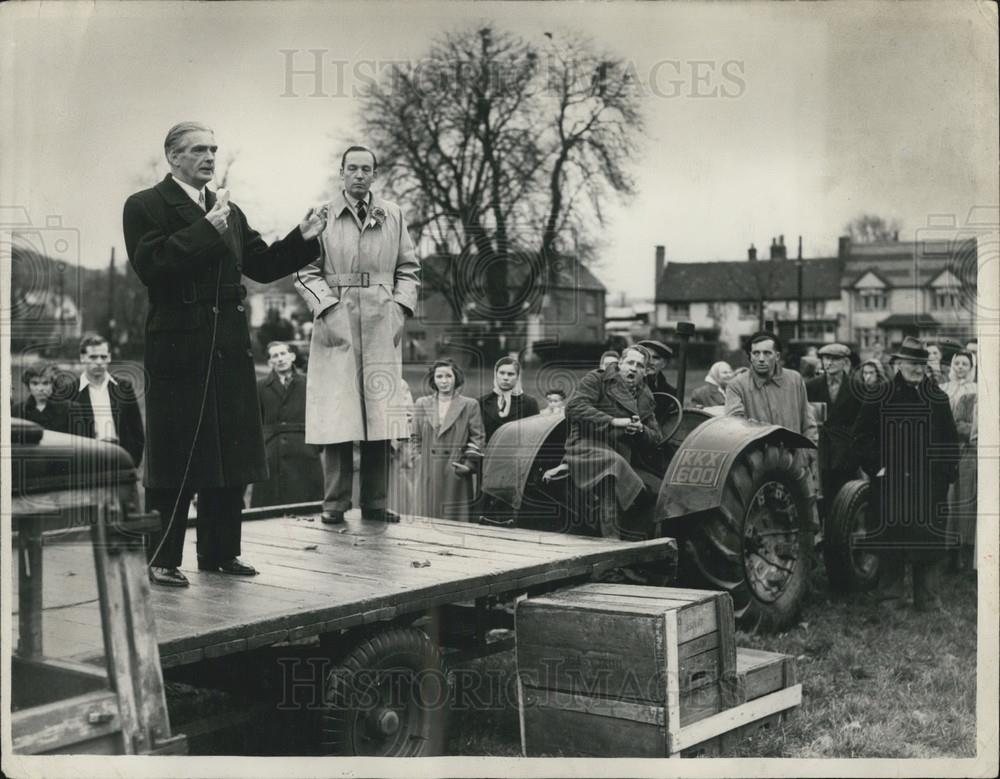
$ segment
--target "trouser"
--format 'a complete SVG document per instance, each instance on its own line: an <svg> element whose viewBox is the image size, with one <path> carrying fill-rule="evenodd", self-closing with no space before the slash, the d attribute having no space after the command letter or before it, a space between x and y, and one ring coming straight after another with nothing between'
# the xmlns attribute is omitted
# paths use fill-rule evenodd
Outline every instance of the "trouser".
<svg viewBox="0 0 1000 779"><path fill-rule="evenodd" d="M321 445L321 460L324 477L324 487L323 510L344 512L350 509L353 483L353 442ZM372 510L385 509L388 483L389 440L360 442L360 502L362 510L368 509Z"/></svg>
<svg viewBox="0 0 1000 779"><path fill-rule="evenodd" d="M159 567L174 568L181 565L189 506L194 493L198 494L196 534L197 558L210 563L225 562L241 554L241 515L245 485L231 487L186 489L179 496L176 488L146 488L146 511L158 510L161 518L161 529L148 548L152 564Z"/></svg>
<svg viewBox="0 0 1000 779"><path fill-rule="evenodd" d="M939 600L940 590L940 575L943 562L941 558L919 559L912 560L913 596L914 606L919 607L932 604ZM882 555L880 562L880 589L884 597L902 598L904 594L903 590L906 559L906 554L892 552Z"/></svg>
<svg viewBox="0 0 1000 779"><path fill-rule="evenodd" d="M822 493L822 501L824 522L828 520L836 495L847 482L857 477L857 468L851 469L831 469L820 470L820 478Z"/></svg>

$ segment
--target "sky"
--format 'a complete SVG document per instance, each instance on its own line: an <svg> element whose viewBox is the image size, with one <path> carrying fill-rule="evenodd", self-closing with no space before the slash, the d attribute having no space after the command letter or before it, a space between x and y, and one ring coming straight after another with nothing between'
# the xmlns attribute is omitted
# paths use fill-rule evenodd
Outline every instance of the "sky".
<svg viewBox="0 0 1000 779"><path fill-rule="evenodd" d="M255 227L269 237L288 231L323 194L346 143L357 142L358 103L350 93L381 62L420 59L435 35L488 22L543 44L543 32L578 31L632 64L653 90L642 100L648 133L634 166L638 192L628 203L609 203L596 272L613 296L651 297L655 245L664 244L668 262L743 258L752 242L764 253L772 237L783 233L789 246L802 234L805 256L833 256L845 223L865 211L900 220L904 240L941 216L963 223L971 207L997 205L997 15L990 3L838 3L331 3L25 3L0 5L1 205L27 208L33 222L78 231L81 264L106 267L112 246L122 259L121 207L128 194L151 184L153 162L162 163L162 138L174 122L194 118L214 127L221 157L237 152L228 187ZM311 62L310 48L322 50L325 95L313 96L313 77L294 77L290 94L286 84L288 57L299 68ZM335 61L343 64L343 88L338 90Z"/></svg>

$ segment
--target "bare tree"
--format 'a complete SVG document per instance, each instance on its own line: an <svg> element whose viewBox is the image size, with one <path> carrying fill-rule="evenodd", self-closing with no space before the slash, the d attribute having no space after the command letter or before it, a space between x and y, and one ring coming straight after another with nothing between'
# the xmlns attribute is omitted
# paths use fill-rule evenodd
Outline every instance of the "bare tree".
<svg viewBox="0 0 1000 779"><path fill-rule="evenodd" d="M605 204L610 197L628 197L634 191L629 165L642 129L638 91L628 78L626 62L598 51L590 40L571 34L556 36L546 33L539 44L489 26L441 36L417 68L394 67L363 101L362 122L365 135L377 150L389 192L413 213L410 229L438 244L461 248L454 263L429 269L424 280L444 292L454 312L486 320L513 321L538 300L554 272L558 255L582 249L592 257L597 227L604 223Z"/></svg>
<svg viewBox="0 0 1000 779"><path fill-rule="evenodd" d="M844 228L845 233L851 238L852 243L868 243L898 241L898 234L901 228L899 221L895 218L887 220L877 215L865 213L860 215L849 222Z"/></svg>

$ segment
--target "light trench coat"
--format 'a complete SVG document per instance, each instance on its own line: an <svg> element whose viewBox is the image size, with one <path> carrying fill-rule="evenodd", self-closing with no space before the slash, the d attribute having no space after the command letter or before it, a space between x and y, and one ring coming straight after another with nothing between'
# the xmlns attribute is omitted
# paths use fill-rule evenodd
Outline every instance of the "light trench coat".
<svg viewBox="0 0 1000 779"><path fill-rule="evenodd" d="M312 444L388 440L408 412L402 373L402 344L405 319L416 310L420 269L400 206L373 195L365 223L362 227L342 191L329 204L327 225L321 237L322 255L295 275L295 286L314 316L307 381L306 442ZM359 280L362 273L369 273L369 286L341 286ZM318 316L331 307L333 311L321 320ZM344 274L353 274L354 279L345 279Z"/></svg>

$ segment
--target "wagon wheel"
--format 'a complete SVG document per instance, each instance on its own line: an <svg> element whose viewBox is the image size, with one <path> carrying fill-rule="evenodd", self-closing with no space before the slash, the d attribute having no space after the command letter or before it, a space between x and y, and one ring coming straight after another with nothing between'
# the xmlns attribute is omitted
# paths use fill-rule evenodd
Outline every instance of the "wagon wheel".
<svg viewBox="0 0 1000 779"><path fill-rule="evenodd" d="M794 451L771 443L758 442L740 455L727 475L721 508L690 520L685 526L683 563L696 580L705 585L730 592L739 624L745 630L777 631L794 624L808 585L811 514L811 502L806 471L795 464Z"/></svg>
<svg viewBox="0 0 1000 779"><path fill-rule="evenodd" d="M837 494L828 516L824 532L823 553L827 575L831 588L840 592L854 592L871 590L876 586L879 572L879 556L871 551L863 549L860 544L869 526L870 483L865 480L853 480L845 484Z"/></svg>
<svg viewBox="0 0 1000 779"><path fill-rule="evenodd" d="M442 657L436 645L421 631L415 628L391 628L362 640L327 677L324 692L323 708L320 714L320 748L324 754L399 757L433 756L442 754L446 743L446 727L450 693Z"/></svg>

